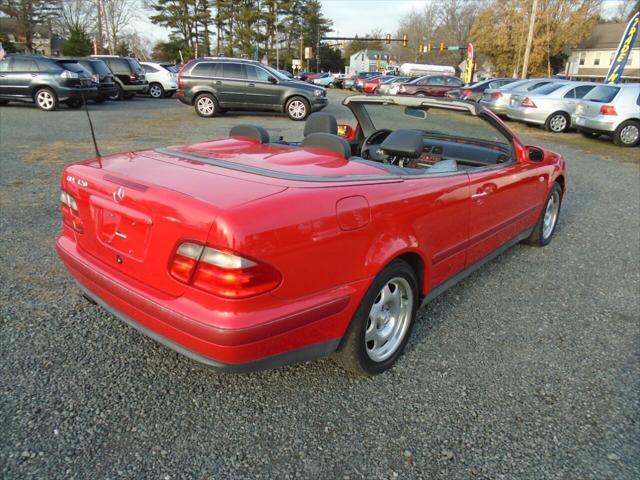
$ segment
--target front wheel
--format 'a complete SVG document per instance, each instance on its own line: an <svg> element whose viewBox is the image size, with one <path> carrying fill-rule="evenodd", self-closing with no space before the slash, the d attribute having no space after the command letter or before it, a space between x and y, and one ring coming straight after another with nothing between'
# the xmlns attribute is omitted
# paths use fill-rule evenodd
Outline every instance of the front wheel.
<svg viewBox="0 0 640 480"><path fill-rule="evenodd" d="M353 318L340 349L335 355L335 360L346 369L358 373L369 375L379 374L391 367L402 353L412 330L419 300L418 285L415 272L405 261L399 259L394 261L381 271L365 295Z"/></svg>
<svg viewBox="0 0 640 480"><path fill-rule="evenodd" d="M563 112L556 112L548 117L545 123L545 129L553 133L561 133L567 131L570 125L570 119L569 115Z"/></svg>
<svg viewBox="0 0 640 480"><path fill-rule="evenodd" d="M299 97L294 97L287 101L285 106L285 110L290 119L296 121L301 121L305 119L310 113L310 107L308 101L303 98Z"/></svg>
<svg viewBox="0 0 640 480"><path fill-rule="evenodd" d="M219 107L218 103L216 99L213 95L209 94L200 94L196 99L194 105L196 111L198 115L205 118L209 118L214 116L219 113Z"/></svg>
<svg viewBox="0 0 640 480"><path fill-rule="evenodd" d="M613 140L616 145L623 147L632 147L638 145L640 142L640 123L633 120L627 120L620 125L615 131L613 136Z"/></svg>
<svg viewBox="0 0 640 480"><path fill-rule="evenodd" d="M52 111L56 109L58 104L58 100L55 92L48 88L42 88L36 92L34 97L36 104L41 110L46 111Z"/></svg>
<svg viewBox="0 0 640 480"><path fill-rule="evenodd" d="M562 189L559 183L555 182L548 196L545 206L539 219L531 234L524 242L534 246L545 246L549 244L555 231L562 201Z"/></svg>
<svg viewBox="0 0 640 480"><path fill-rule="evenodd" d="M161 84L157 83L153 83L149 86L149 90L148 92L151 97L158 99L158 98L162 98L165 94L164 88L163 88Z"/></svg>

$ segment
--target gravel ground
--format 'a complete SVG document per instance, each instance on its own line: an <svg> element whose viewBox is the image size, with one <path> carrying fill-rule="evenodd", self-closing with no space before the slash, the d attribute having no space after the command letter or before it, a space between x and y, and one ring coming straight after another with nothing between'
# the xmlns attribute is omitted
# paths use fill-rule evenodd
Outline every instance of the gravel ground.
<svg viewBox="0 0 640 480"><path fill-rule="evenodd" d="M638 150L622 150L605 141L588 141L575 134L555 136L534 128L516 127L525 140L558 150L568 160L569 188L555 240L546 249L516 246L423 309L406 352L392 371L371 379L349 376L328 359L244 376L211 372L139 335L101 309L85 302L55 256L54 240L60 225L58 198L61 165L93 154L84 112L65 110L45 114L30 106L0 107L0 247L2 266L0 289L0 411L3 431L0 440L0 478L199 478L250 478L599 479L640 479L639 403L640 177ZM262 123L274 134L300 138L303 125L276 115L231 115L206 121L174 100L137 99L91 107L103 153L201 140L225 135L232 124L249 121ZM347 119L340 92L331 92L330 112Z"/></svg>

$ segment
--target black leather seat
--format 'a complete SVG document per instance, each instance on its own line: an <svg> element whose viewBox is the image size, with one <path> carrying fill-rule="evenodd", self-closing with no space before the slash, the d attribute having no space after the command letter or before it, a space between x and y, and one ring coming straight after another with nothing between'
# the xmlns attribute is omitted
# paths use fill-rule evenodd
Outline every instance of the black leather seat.
<svg viewBox="0 0 640 480"><path fill-rule="evenodd" d="M256 140L262 144L269 143L270 138L267 130L262 127L248 124L240 124L232 127L229 133L229 137L244 137Z"/></svg>
<svg viewBox="0 0 640 480"><path fill-rule="evenodd" d="M318 133L324 133L337 135L337 119L332 115L325 112L317 112L310 114L305 123L304 132L304 138L311 134Z"/></svg>
<svg viewBox="0 0 640 480"><path fill-rule="evenodd" d="M312 133L304 137L302 144L303 147L314 147L329 150L337 153L344 158L347 159L351 156L351 147L346 140L336 135L327 133Z"/></svg>

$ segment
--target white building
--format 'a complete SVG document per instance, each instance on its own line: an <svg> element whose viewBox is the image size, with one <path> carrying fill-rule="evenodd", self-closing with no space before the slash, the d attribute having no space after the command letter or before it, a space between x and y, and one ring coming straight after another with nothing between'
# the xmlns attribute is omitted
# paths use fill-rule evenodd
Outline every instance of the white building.
<svg viewBox="0 0 640 480"><path fill-rule="evenodd" d="M626 23L597 24L592 31L591 36L582 42L572 51L567 63L565 71L566 75L584 80L602 81L606 76L616 53L622 36L626 28ZM622 76L621 82L640 82L640 41L636 43L630 54Z"/></svg>
<svg viewBox="0 0 640 480"><path fill-rule="evenodd" d="M382 70L388 66L389 62L389 53L382 51L375 51L366 49L357 52L351 55L349 64L346 68L346 75L356 75L361 72L377 71Z"/></svg>

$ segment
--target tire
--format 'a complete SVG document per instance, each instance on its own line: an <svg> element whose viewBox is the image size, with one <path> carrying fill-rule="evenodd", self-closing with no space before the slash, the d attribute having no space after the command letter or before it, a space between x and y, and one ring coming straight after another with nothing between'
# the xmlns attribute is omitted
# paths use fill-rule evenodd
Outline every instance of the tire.
<svg viewBox="0 0 640 480"><path fill-rule="evenodd" d="M404 260L396 259L379 273L365 295L352 320L340 348L334 355L334 360L348 371L366 375L373 375L381 373L390 368L401 355L411 333L413 326L419 301L418 284L414 270Z"/></svg>
<svg viewBox="0 0 640 480"><path fill-rule="evenodd" d="M619 125L613 135L613 140L615 144L621 147L634 147L640 143L640 122L633 120L627 120Z"/></svg>
<svg viewBox="0 0 640 480"><path fill-rule="evenodd" d="M594 139L600 136L600 134L596 132L581 130L580 129L580 133L583 137L591 139Z"/></svg>
<svg viewBox="0 0 640 480"><path fill-rule="evenodd" d="M562 200L562 189L558 182L555 182L547 198L539 219L530 236L523 242L529 245L542 247L549 244L555 231L560 212Z"/></svg>
<svg viewBox="0 0 640 480"><path fill-rule="evenodd" d="M206 118L210 118L215 116L219 114L220 110L218 102L216 98L212 94L204 93L197 96L194 102L194 106L197 114L202 117Z"/></svg>
<svg viewBox="0 0 640 480"><path fill-rule="evenodd" d="M124 99L126 100L130 100L135 97L135 93L124 93L123 96Z"/></svg>
<svg viewBox="0 0 640 480"><path fill-rule="evenodd" d="M290 119L294 121L302 121L306 119L310 113L310 106L308 101L302 97L296 96L291 98L286 102L285 107L285 111Z"/></svg>
<svg viewBox="0 0 640 480"><path fill-rule="evenodd" d="M555 112L548 116L545 122L545 129L550 132L555 133L561 133L565 132L569 129L570 125L570 118L568 114L564 112Z"/></svg>
<svg viewBox="0 0 640 480"><path fill-rule="evenodd" d="M161 84L154 82L149 85L148 94L153 98L160 99L158 98L163 98L165 95L165 91Z"/></svg>
<svg viewBox="0 0 640 480"><path fill-rule="evenodd" d="M34 96L34 100L36 104L41 110L46 111L53 111L57 108L58 104L58 99L56 93L52 90L48 88L40 88L35 92Z"/></svg>
<svg viewBox="0 0 640 480"><path fill-rule="evenodd" d="M121 85L117 83L116 85L118 90L117 93L113 95L108 97L109 100L120 101L124 98L124 93L123 89Z"/></svg>

